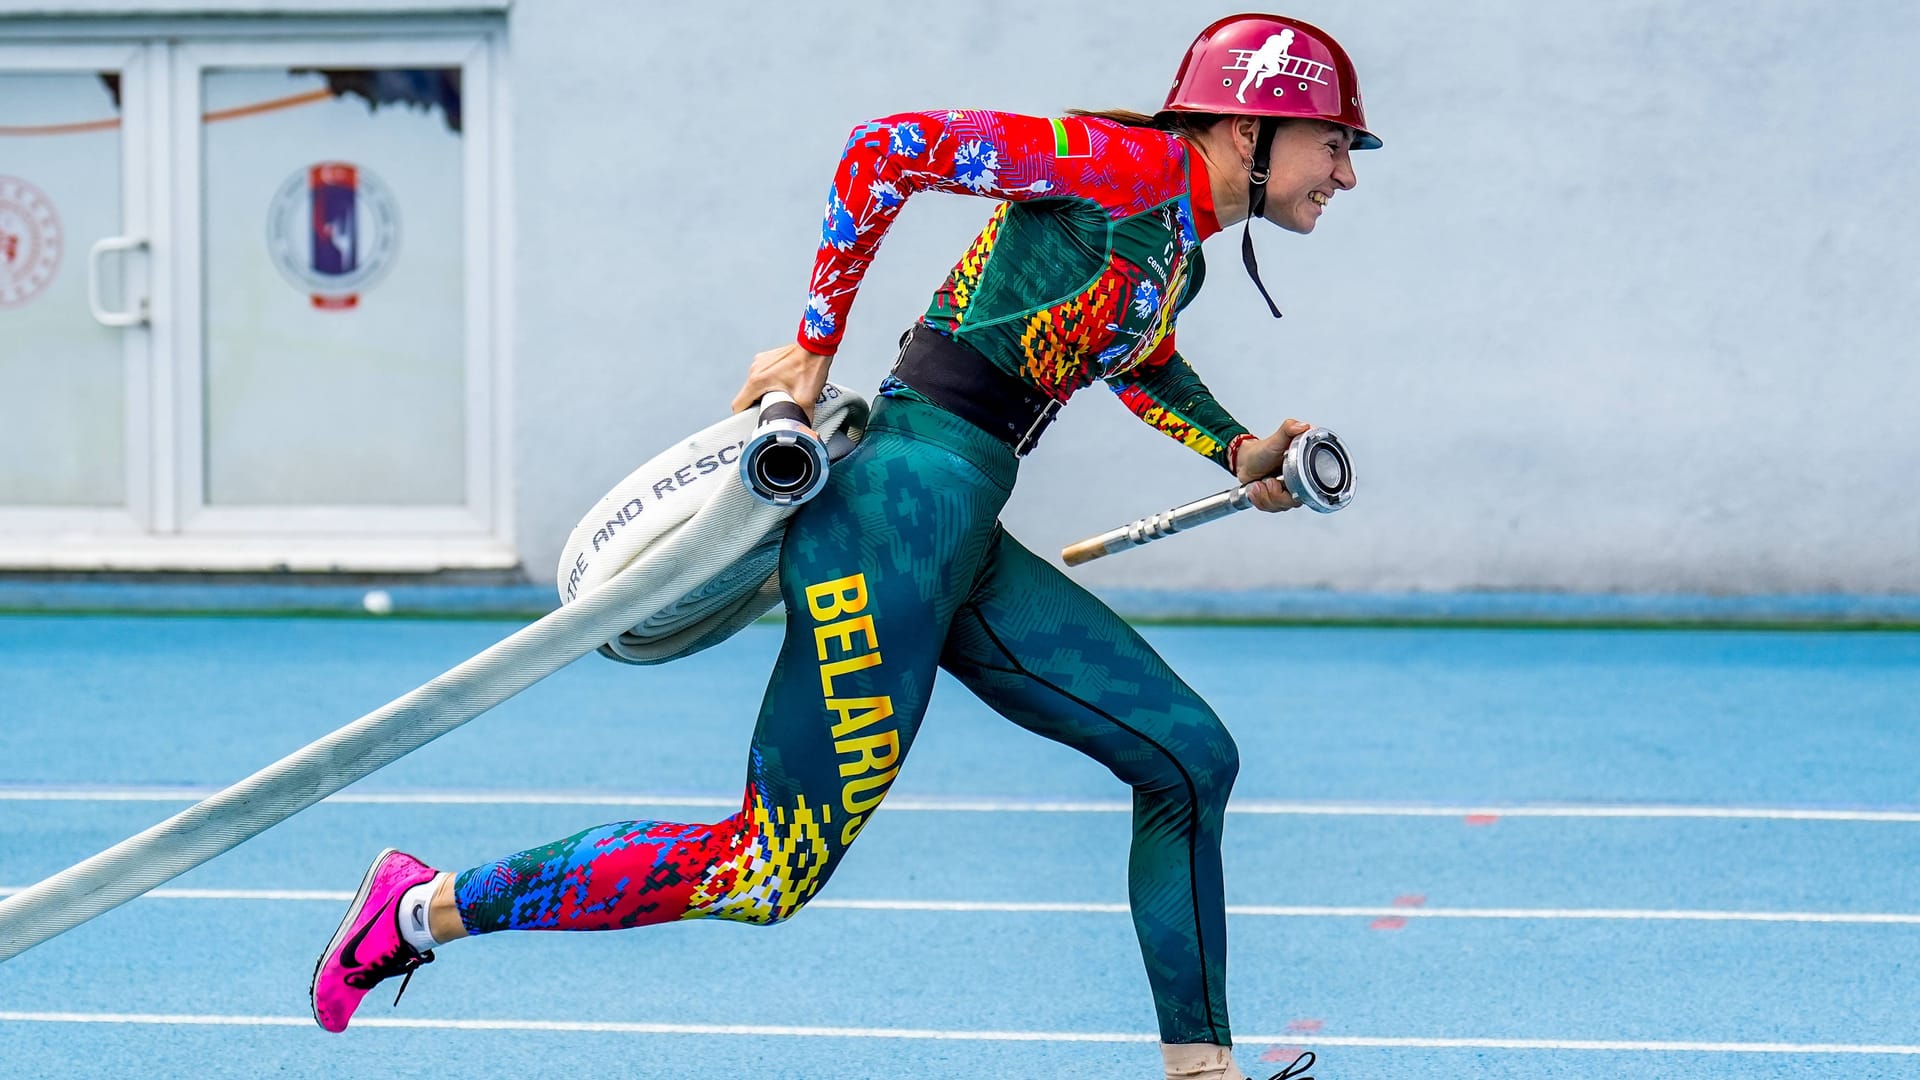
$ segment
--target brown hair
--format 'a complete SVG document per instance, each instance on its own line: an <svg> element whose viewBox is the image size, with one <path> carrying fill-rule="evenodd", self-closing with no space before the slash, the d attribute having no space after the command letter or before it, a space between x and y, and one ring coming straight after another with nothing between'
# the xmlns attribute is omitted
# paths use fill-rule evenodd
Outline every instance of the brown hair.
<svg viewBox="0 0 1920 1080"><path fill-rule="evenodd" d="M1071 116L1101 119L1132 127L1154 128L1188 136L1197 135L1211 127L1220 120L1226 118L1226 114L1168 111L1151 115L1125 109L1090 110L1069 109L1066 113Z"/></svg>

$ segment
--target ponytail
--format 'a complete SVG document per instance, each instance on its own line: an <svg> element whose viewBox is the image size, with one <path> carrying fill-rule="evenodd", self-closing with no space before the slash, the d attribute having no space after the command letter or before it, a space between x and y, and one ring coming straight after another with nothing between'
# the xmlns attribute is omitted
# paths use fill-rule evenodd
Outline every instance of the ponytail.
<svg viewBox="0 0 1920 1080"><path fill-rule="evenodd" d="M1125 109L1092 110L1070 109L1066 113L1071 116L1106 120L1130 127L1151 128L1189 136L1195 136L1211 127L1227 114L1220 114L1178 111L1165 111L1152 115Z"/></svg>

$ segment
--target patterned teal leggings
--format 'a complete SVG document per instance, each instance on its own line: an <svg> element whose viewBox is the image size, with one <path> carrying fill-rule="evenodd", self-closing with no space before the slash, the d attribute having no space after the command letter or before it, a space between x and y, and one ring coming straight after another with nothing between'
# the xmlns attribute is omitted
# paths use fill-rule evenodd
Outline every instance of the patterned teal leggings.
<svg viewBox="0 0 1920 1080"><path fill-rule="evenodd" d="M753 735L743 809L715 824L617 822L460 873L455 890L464 923L472 934L507 929L611 929L703 916L766 924L788 917L816 894L883 798L918 731L938 667L945 668L995 710L1031 731L1088 754L1133 788L1134 820L1129 876L1131 909L1165 1042L1231 1043L1224 990L1226 931L1219 845L1224 809L1238 766L1236 746L1215 714L1121 618L1006 534L996 520L1014 482L1018 462L1004 445L941 409L909 399L881 398L861 447L834 468L827 489L793 517L781 561L788 629Z"/></svg>

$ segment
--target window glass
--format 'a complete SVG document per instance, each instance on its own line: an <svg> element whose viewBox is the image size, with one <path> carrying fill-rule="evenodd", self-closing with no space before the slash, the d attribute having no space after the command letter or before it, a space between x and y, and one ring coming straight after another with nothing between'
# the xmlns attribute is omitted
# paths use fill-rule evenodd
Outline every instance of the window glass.
<svg viewBox="0 0 1920 1080"><path fill-rule="evenodd" d="M121 233L122 165L117 77L89 72L0 73L0 506L61 507L112 507L125 503L127 378L122 330L106 328L91 318L87 300L86 255L93 242ZM111 306L120 295L120 258L105 262L104 300Z"/></svg>
<svg viewBox="0 0 1920 1080"><path fill-rule="evenodd" d="M462 138L458 70L323 70L213 69L204 73L203 252L205 497L210 506L309 505L459 505L466 501Z"/></svg>

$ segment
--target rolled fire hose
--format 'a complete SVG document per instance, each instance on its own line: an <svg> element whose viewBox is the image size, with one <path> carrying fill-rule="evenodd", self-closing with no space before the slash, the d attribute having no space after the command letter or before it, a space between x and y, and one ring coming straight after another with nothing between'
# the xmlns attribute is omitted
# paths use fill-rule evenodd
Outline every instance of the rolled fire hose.
<svg viewBox="0 0 1920 1080"><path fill-rule="evenodd" d="M602 655L631 664L658 664L712 647L779 604L777 568L787 517L824 485L828 463L850 453L863 433L869 408L863 397L829 383L818 399L810 432L803 413L783 394L769 394L759 409L736 414L686 439L637 468L612 489L578 522L564 547L556 580L563 605L575 602L686 529L695 529L703 544L729 546L731 558L717 576L684 582L684 595L599 647ZM658 572L680 572L668 562Z"/></svg>

